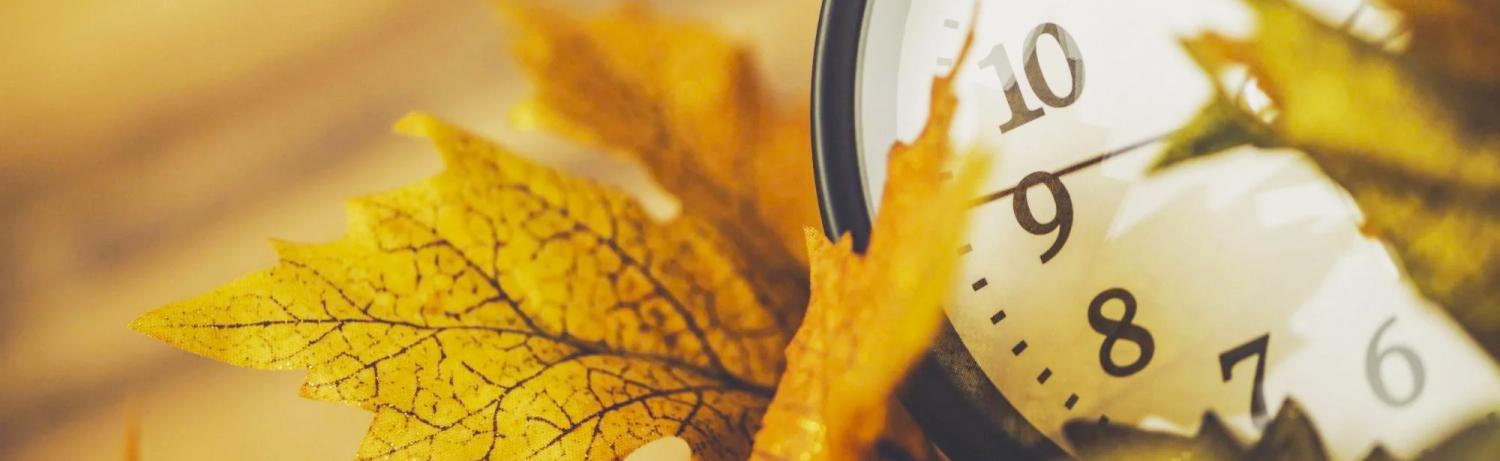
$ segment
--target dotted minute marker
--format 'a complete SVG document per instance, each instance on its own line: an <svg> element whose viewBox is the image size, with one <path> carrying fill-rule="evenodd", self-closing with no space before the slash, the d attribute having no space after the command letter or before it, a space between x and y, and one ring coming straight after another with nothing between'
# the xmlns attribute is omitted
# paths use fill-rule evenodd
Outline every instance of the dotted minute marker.
<svg viewBox="0 0 1500 461"><path fill-rule="evenodd" d="M949 57L940 57L936 59L937 65L945 68L950 67L954 64L954 60ZM958 30L959 26L959 21L952 19L945 19L943 22L943 27L950 30Z"/></svg>

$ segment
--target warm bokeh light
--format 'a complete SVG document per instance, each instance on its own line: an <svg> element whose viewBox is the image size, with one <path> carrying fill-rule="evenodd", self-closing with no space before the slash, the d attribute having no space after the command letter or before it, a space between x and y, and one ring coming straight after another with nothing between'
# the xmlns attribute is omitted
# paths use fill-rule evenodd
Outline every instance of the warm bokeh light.
<svg viewBox="0 0 1500 461"><path fill-rule="evenodd" d="M342 0L321 2L217 0L70 1L14 0L0 4L0 229L0 448L2 459L117 459L131 424L138 426L141 460L346 459L352 455L371 418L368 412L299 398L296 389L303 372L265 373L229 367L177 350L125 328L130 319L156 306L200 293L275 262L267 238L325 242L343 233L345 198L395 187L434 174L440 165L425 144L389 134L389 125L411 109L431 111L575 170L600 170L600 158L552 139L507 129L506 112L526 91L488 4L481 0ZM775 89L785 98L804 98L818 7L816 1L708 2L658 1L668 13L705 20L754 47ZM638 174L613 179L640 190L646 183Z"/></svg>

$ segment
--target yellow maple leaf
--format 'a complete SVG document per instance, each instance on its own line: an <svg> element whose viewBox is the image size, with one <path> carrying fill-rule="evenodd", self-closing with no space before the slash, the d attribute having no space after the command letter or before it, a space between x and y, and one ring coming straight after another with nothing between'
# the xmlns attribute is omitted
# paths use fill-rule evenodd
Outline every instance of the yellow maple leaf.
<svg viewBox="0 0 1500 461"><path fill-rule="evenodd" d="M551 459L620 458L647 441L674 435L689 440L700 459L742 459L748 452L754 423L768 403L782 365L781 351L790 336L776 321L787 314L761 302L743 275L749 266L711 226L690 216L656 224L624 193L532 164L482 139L420 112L397 123L398 132L429 138L443 154L448 168L436 178L352 202L347 234L339 241L318 245L276 243L281 263L207 294L145 314L131 327L184 349L240 366L268 369L309 369L302 393L309 398L357 405L377 414L358 452L359 458L436 459Z"/></svg>
<svg viewBox="0 0 1500 461"><path fill-rule="evenodd" d="M542 128L642 161L665 187L683 201L686 213L704 217L730 236L756 268L749 276L752 285L762 289L767 304L793 303L799 308L807 301L807 273L803 227L818 224L811 166L809 110L805 103L781 108L765 90L748 51L710 30L660 19L634 2L608 13L586 18L530 0L496 0L514 28L514 51L537 89L532 99L513 110L512 119L524 128ZM928 444L910 420L892 420L884 443L911 457Z"/></svg>
<svg viewBox="0 0 1500 461"><path fill-rule="evenodd" d="M683 202L684 210L714 223L755 265L750 278L771 304L803 304L806 299L806 269L801 228L818 223L812 175L808 106L781 108L763 88L749 52L707 29L659 19L634 2L597 17L581 18L571 12L529 1L497 1L513 27L515 53L535 85L536 96L513 111L513 118L524 127L540 127L644 162L655 178Z"/></svg>
<svg viewBox="0 0 1500 461"><path fill-rule="evenodd" d="M1184 42L1192 55L1212 73L1243 64L1275 103L1277 116L1269 127L1276 141L1301 149L1352 195L1364 214L1366 231L1388 241L1420 292L1446 308L1493 357L1500 358L1500 211L1500 136L1496 136L1498 86L1476 87L1483 80L1465 72L1475 69L1457 62L1470 53L1489 53L1488 61L1470 64L1491 67L1496 59L1484 44L1455 44L1459 37L1446 35L1434 21L1463 14L1450 10L1463 1L1398 2L1415 25L1412 50L1403 54L1392 53L1343 32L1284 0L1248 1L1260 19L1258 32L1246 41L1210 34ZM1466 37L1475 41L1500 34L1500 25L1464 20L1460 28L1487 28ZM1251 116L1221 117L1240 125L1241 132L1257 123ZM1241 141L1261 143L1268 137L1266 133L1243 133ZM1188 153L1174 151L1174 160L1210 153L1214 148ZM1206 142L1192 141L1207 146L1223 146L1225 142ZM1223 111L1210 109L1205 116Z"/></svg>
<svg viewBox="0 0 1500 461"><path fill-rule="evenodd" d="M753 460L861 460L887 422L887 399L930 343L944 315L940 305L948 299L956 269L959 242L966 227L970 199L977 189L983 166L971 159L957 178L947 182L941 173L950 149L948 131L957 101L951 90L951 76L933 82L931 111L924 130L911 145L895 145L889 158L890 175L865 256L854 253L849 235L832 244L813 228L805 230L811 268L812 293L806 317L787 351L788 367L756 438Z"/></svg>

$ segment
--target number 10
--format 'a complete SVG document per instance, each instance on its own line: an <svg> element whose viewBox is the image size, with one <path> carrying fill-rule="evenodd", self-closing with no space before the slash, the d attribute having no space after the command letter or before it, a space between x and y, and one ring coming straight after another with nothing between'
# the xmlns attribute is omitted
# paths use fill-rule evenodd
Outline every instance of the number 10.
<svg viewBox="0 0 1500 461"><path fill-rule="evenodd" d="M1068 107L1080 97L1084 84L1084 64L1081 53L1070 34L1060 26L1050 22L1037 25L1026 38L1024 50L1024 67L1026 76L1033 93L1045 104L1054 108ZM984 59L979 62L981 68L992 68L1003 87L1012 118L1000 125L1000 132L1005 133L1044 115L1044 109L1029 107L1021 91L1012 66L1009 61L1003 44L996 44ZM1066 59L1072 80L1069 92L1063 96L1058 96L1048 84L1042 71L1036 51L1037 40L1044 34L1050 36L1058 43Z"/></svg>

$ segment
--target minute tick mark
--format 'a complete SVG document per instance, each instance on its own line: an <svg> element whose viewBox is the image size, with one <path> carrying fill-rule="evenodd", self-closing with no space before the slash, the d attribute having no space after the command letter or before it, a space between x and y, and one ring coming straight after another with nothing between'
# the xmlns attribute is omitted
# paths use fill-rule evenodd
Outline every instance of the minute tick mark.
<svg viewBox="0 0 1500 461"><path fill-rule="evenodd" d="M954 59L947 57L938 57L936 60L937 65L944 67L951 67L954 63ZM945 19L943 22L943 27L952 30L958 30L959 26L959 21L952 19Z"/></svg>

